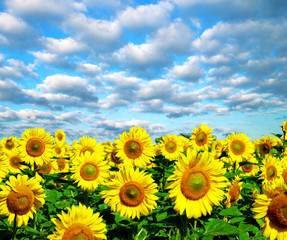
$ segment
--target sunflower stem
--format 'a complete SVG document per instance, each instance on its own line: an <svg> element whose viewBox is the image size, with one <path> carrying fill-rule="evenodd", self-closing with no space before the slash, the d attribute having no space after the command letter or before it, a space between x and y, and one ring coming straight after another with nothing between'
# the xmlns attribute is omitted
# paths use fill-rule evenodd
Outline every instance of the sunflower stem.
<svg viewBox="0 0 287 240"><path fill-rule="evenodd" d="M17 227L17 221L16 220L17 216L15 213L15 217L13 223L13 229L12 236L12 240L15 240L16 239Z"/></svg>
<svg viewBox="0 0 287 240"><path fill-rule="evenodd" d="M88 191L89 190L87 190L85 191L84 192L85 198L84 202L85 200L85 204L88 208L88 201L89 203L88 198L89 196Z"/></svg>
<svg viewBox="0 0 287 240"><path fill-rule="evenodd" d="M185 215L181 216L183 215L180 215L181 224L180 233L181 239L185 239L183 240L187 239L187 216Z"/></svg>

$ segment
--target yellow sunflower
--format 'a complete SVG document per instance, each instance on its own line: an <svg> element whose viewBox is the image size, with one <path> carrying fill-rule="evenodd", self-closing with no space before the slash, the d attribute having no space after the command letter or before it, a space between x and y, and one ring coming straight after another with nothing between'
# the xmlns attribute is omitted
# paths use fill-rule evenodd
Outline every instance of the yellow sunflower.
<svg viewBox="0 0 287 240"><path fill-rule="evenodd" d="M149 164L155 155L154 149L153 145L152 140L146 132L146 130L140 127L131 127L128 133L125 131L119 135L121 139L117 139L114 141L117 151L116 156L126 165L137 166L135 167L145 168L147 164Z"/></svg>
<svg viewBox="0 0 287 240"><path fill-rule="evenodd" d="M211 145L213 141L213 138L211 134L212 130L206 123L206 125L200 124L199 127L194 129L191 135L190 140L191 148L198 150L208 150L208 149Z"/></svg>
<svg viewBox="0 0 287 240"><path fill-rule="evenodd" d="M172 198L175 203L174 208L181 216L185 210L187 218L198 218L209 213L211 213L213 205L220 205L220 202L223 198L225 192L221 189L226 187L227 183L227 179L223 176L226 171L223 163L210 158L209 154L205 151L197 155L197 150L189 151L188 149L186 157L183 157L182 161L178 161L174 173L166 180L171 181L167 186L169 190L169 197Z"/></svg>
<svg viewBox="0 0 287 240"><path fill-rule="evenodd" d="M175 134L171 136L172 135L167 134L166 136L162 136L162 138L160 144L158 144L160 149L161 154L167 159L170 160L178 160L182 157L184 150L184 146L182 140L183 139Z"/></svg>
<svg viewBox="0 0 287 240"><path fill-rule="evenodd" d="M16 217L17 226L27 225L29 218L33 218L33 214L39 210L39 207L42 207L45 202L44 198L45 198L44 190L36 179L31 177L29 180L27 175L22 176L18 173L17 178L14 176L10 176L9 181L6 182L6 185L1 185L0 187L3 191L0 191L0 214L8 216L8 222L11 223L14 221L15 215Z"/></svg>
<svg viewBox="0 0 287 240"><path fill-rule="evenodd" d="M34 163L37 165L41 165L45 162L48 162L53 155L53 143L54 141L52 136L47 131L46 133L44 129L33 128L35 129L28 129L22 134L22 138L18 141L19 143L18 148L19 154L24 162L31 165L32 169L34 168Z"/></svg>
<svg viewBox="0 0 287 240"><path fill-rule="evenodd" d="M56 160L57 159L51 159L47 162L45 162L41 165L38 165L36 169L38 170L35 175L36 179L40 182L42 182L45 180L42 177L43 174L52 174L57 172L58 166Z"/></svg>
<svg viewBox="0 0 287 240"><path fill-rule="evenodd" d="M242 199L241 193L242 187L242 182L239 181L241 180L239 176L236 176L234 180L232 182L228 182L227 187L227 191L225 195L226 197L225 203L224 203L227 209L228 208L233 206L241 199Z"/></svg>
<svg viewBox="0 0 287 240"><path fill-rule="evenodd" d="M104 150L106 154L106 158L110 166L118 166L122 164L122 161L117 157L116 156L117 150L114 143L110 142L108 142L104 144Z"/></svg>
<svg viewBox="0 0 287 240"><path fill-rule="evenodd" d="M71 177L71 179L75 180L76 183L78 183L78 187L80 187L84 190L88 190L95 191L99 184L104 185L106 180L109 176L109 171L110 167L107 162L106 160L105 162L103 155L97 152L91 153L87 151L80 156L78 160L79 164L72 167L70 171L74 174Z"/></svg>
<svg viewBox="0 0 287 240"><path fill-rule="evenodd" d="M259 172L259 168L257 159L253 156L252 156L248 159L243 161L241 167L240 165L240 170L244 172L244 175L249 176L254 176Z"/></svg>
<svg viewBox="0 0 287 240"><path fill-rule="evenodd" d="M119 212L120 216L125 216L126 218L130 218L134 219L135 217L140 218L140 214L147 216L157 205L156 201L159 198L154 194L159 191L157 189L157 185L152 178L150 174L146 174L144 171L140 171L137 167L134 171L134 168L126 166L120 169L116 174L113 179L106 183L109 190L103 190L101 193L105 203L107 203L113 212Z"/></svg>
<svg viewBox="0 0 287 240"><path fill-rule="evenodd" d="M273 147L278 145L278 141L279 139L274 137L266 136L262 136L261 140L258 143L257 141L258 150L259 154L264 157L265 155L269 154L270 151Z"/></svg>
<svg viewBox="0 0 287 240"><path fill-rule="evenodd" d="M77 165L78 163L73 161L78 160L80 156L86 152L89 152L90 154L96 152L99 156L99 154L103 155L100 157L104 157L105 154L103 145L101 144L97 144L97 139L89 137L90 136L84 136L79 139L80 141L81 142L75 141L74 140L71 150L71 159L72 165Z"/></svg>
<svg viewBox="0 0 287 240"><path fill-rule="evenodd" d="M55 231L50 236L49 234L47 238L51 240L85 240L107 239L105 234L106 230L106 225L103 220L99 213L94 213L92 209L83 205L80 202L78 207L73 205L71 208L68 208L68 213L62 212L62 214L57 214L58 218L52 218L51 220L55 225Z"/></svg>
<svg viewBox="0 0 287 240"><path fill-rule="evenodd" d="M66 135L63 130L60 129L55 132L55 137L56 143L63 144L64 144L66 139Z"/></svg>
<svg viewBox="0 0 287 240"><path fill-rule="evenodd" d="M282 171L283 169L282 174L282 176L284 180L286 187L287 185L287 156L284 156L281 161Z"/></svg>
<svg viewBox="0 0 287 240"><path fill-rule="evenodd" d="M233 131L232 134L227 137L226 140L226 144L227 154L237 162L240 162L250 157L250 155L254 153L254 145L246 135L242 133L237 133L236 135Z"/></svg>
<svg viewBox="0 0 287 240"><path fill-rule="evenodd" d="M3 159L6 161L9 167L9 171L12 173L21 173L21 169L29 168L26 166L21 164L22 160L22 159L18 152L17 148L13 148L9 153L3 155L2 158Z"/></svg>
<svg viewBox="0 0 287 240"><path fill-rule="evenodd" d="M53 156L59 158L63 157L65 153L64 145L61 143L55 143L53 147L54 149Z"/></svg>
<svg viewBox="0 0 287 240"><path fill-rule="evenodd" d="M283 121L283 125L282 128L283 132L287 133L287 121L285 121L284 123Z"/></svg>
<svg viewBox="0 0 287 240"><path fill-rule="evenodd" d="M260 168L261 172L260 177L260 179L263 179L262 184L262 189L265 191L270 191L279 184L282 184L284 181L282 174L283 172L282 166L280 160L273 156L268 155L265 159L262 160L263 165Z"/></svg>
<svg viewBox="0 0 287 240"><path fill-rule="evenodd" d="M261 225L263 232L263 236L271 240L276 240L274 239L282 240L287 239L287 216L286 212L287 206L287 192L283 192L271 198L263 194L258 194L255 199L253 206L251 209L254 213L254 218L259 219L264 218L264 222L262 226Z"/></svg>
<svg viewBox="0 0 287 240"><path fill-rule="evenodd" d="M7 138L3 138L0 143L1 147L3 152L7 154L8 153L14 149L17 148L17 144L18 140L17 138L12 136L12 137Z"/></svg>
<svg viewBox="0 0 287 240"><path fill-rule="evenodd" d="M68 160L64 158L59 158L56 160L57 166L58 166L56 171L57 173L62 172L64 173L69 172L70 167L69 164L69 160Z"/></svg>

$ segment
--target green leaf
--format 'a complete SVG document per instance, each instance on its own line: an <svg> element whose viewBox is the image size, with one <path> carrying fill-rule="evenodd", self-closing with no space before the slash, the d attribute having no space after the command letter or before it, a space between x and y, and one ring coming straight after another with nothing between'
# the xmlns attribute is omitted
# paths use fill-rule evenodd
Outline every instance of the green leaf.
<svg viewBox="0 0 287 240"><path fill-rule="evenodd" d="M138 240L143 240L147 238L148 232L146 229L142 228L141 229L137 235L136 238Z"/></svg>
<svg viewBox="0 0 287 240"><path fill-rule="evenodd" d="M218 213L222 216L229 217L237 217L242 216L242 213L239 211L237 206L234 206L226 209L224 209Z"/></svg>
<svg viewBox="0 0 287 240"><path fill-rule="evenodd" d="M272 154L278 154L278 151L277 150L273 148L274 149L271 149L269 153Z"/></svg>
<svg viewBox="0 0 287 240"><path fill-rule="evenodd" d="M164 212L156 214L157 223L158 222L159 222L163 220L167 217L167 212Z"/></svg>
<svg viewBox="0 0 287 240"><path fill-rule="evenodd" d="M47 202L51 202L55 203L58 199L59 200L62 195L62 193L56 190L52 190L46 189L45 192L46 196L45 201Z"/></svg>
<svg viewBox="0 0 287 240"><path fill-rule="evenodd" d="M206 231L205 235L209 236L213 236L230 235L238 235L239 233L239 232L238 228L222 220L218 219L209 219L209 222L205 225Z"/></svg>
<svg viewBox="0 0 287 240"><path fill-rule="evenodd" d="M273 135L279 138L283 137L282 136L282 134L270 133Z"/></svg>

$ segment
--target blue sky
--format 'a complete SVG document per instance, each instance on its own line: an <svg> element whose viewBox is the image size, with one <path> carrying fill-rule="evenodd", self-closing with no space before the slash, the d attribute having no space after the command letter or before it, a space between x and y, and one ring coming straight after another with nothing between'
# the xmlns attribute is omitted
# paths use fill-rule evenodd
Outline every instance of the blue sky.
<svg viewBox="0 0 287 240"><path fill-rule="evenodd" d="M282 0L260 0L256 1L236 0L172 0L168 1L98 0L8 0L0 2L0 138L11 136L20 137L26 128L44 128L52 134L59 129L64 129L69 143L85 135L96 138L100 142L116 139L124 130L136 125L145 128L153 139L168 134L189 134L201 123L206 124L213 129L212 134L223 140L231 132L243 132L253 140L273 133L281 133L282 122L287 120L287 16L287 2Z"/></svg>

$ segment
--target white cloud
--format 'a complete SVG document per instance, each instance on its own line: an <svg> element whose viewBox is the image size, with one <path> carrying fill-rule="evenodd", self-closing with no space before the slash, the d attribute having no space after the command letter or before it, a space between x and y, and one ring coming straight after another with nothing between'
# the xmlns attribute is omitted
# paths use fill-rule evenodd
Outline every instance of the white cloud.
<svg viewBox="0 0 287 240"><path fill-rule="evenodd" d="M140 5L135 8L129 7L125 10L120 13L118 17L119 22L124 26L129 28L132 29L141 29L147 27L149 27L154 28L164 24L169 21L170 15L170 13L173 9L173 5L167 1L162 1L157 4L141 5Z"/></svg>
<svg viewBox="0 0 287 240"><path fill-rule="evenodd" d="M43 41L48 52L52 53L61 54L59 55L73 54L78 53L86 49L86 46L81 42L70 37L64 39L46 38Z"/></svg>

